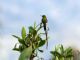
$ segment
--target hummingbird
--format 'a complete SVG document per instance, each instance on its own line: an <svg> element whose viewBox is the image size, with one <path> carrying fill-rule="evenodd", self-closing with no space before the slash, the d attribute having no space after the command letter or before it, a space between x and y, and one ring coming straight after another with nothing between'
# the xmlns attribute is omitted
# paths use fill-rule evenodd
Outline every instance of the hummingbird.
<svg viewBox="0 0 80 60"><path fill-rule="evenodd" d="M46 15L42 15L42 22L44 29L46 36L47 46L48 48L48 44L47 33L47 28L46 30L47 26L46 26L48 21Z"/></svg>

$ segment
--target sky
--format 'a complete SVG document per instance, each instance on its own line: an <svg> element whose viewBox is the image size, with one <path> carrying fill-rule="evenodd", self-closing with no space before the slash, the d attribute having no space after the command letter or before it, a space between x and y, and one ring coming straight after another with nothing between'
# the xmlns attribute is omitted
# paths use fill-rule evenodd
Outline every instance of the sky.
<svg viewBox="0 0 80 60"><path fill-rule="evenodd" d="M48 51L49 51L53 50L54 46L58 44L63 44L65 46L73 46L77 48L79 50L80 50L80 46L79 48L80 42L79 44L80 40L80 0L0 0L0 54L1 52L0 56L0 60L18 60L19 54L18 52L12 51L12 49L17 41L18 40L11 36L14 35L12 34L20 36L21 34L21 29L23 26L27 29L25 30L28 31L28 26L33 25L33 24L36 20L37 25L41 20L41 15L46 15L48 20L49 32L48 31L49 35L47 36L51 37L49 39L49 46ZM46 52L43 53L45 58L47 55L49 58L49 53L45 54L47 51L45 48Z"/></svg>

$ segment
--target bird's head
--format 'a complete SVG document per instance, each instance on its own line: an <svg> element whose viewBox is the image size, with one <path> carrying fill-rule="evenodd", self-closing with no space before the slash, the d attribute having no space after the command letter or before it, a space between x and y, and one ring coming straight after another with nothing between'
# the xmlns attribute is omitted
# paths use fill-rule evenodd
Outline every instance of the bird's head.
<svg viewBox="0 0 80 60"><path fill-rule="evenodd" d="M42 15L43 18L47 16L46 15Z"/></svg>

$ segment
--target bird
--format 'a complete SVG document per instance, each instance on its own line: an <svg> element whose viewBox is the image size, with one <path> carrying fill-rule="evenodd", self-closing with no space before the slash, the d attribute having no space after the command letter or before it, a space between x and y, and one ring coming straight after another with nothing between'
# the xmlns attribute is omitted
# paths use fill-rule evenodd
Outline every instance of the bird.
<svg viewBox="0 0 80 60"><path fill-rule="evenodd" d="M47 28L46 30L47 26L46 26L48 21L46 15L42 15L42 22L44 29L46 36L47 46L48 48L48 44L47 33Z"/></svg>
<svg viewBox="0 0 80 60"><path fill-rule="evenodd" d="M42 22L44 29L44 31L46 31L46 27L47 19L46 15L42 15Z"/></svg>

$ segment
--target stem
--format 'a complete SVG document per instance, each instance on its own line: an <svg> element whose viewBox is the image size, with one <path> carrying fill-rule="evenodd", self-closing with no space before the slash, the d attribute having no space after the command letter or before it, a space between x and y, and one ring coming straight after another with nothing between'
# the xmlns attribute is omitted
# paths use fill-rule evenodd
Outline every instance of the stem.
<svg viewBox="0 0 80 60"><path fill-rule="evenodd" d="M33 60L34 56L35 58L34 53L34 49L31 56L30 55L30 60Z"/></svg>
<svg viewBox="0 0 80 60"><path fill-rule="evenodd" d="M37 31L38 32L43 26L42 26L38 28Z"/></svg>

